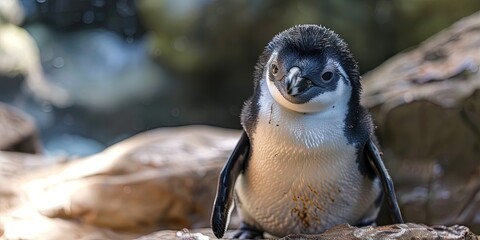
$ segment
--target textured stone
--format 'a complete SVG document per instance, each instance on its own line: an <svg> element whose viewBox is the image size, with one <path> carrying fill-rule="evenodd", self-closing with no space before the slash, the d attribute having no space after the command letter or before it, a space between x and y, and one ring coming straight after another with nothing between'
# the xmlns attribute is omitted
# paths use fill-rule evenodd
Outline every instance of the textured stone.
<svg viewBox="0 0 480 240"><path fill-rule="evenodd" d="M468 226L475 232L480 231L480 95L480 12L460 21L424 42L417 48L399 54L364 76L364 90L363 102L371 111L378 125L378 136L384 152L384 159L394 180L399 198L399 203L406 220L431 225L447 225L460 224Z"/></svg>
<svg viewBox="0 0 480 240"><path fill-rule="evenodd" d="M339 225L321 234L310 235L298 234L288 236L282 239L336 239L349 240L372 239L403 239L407 240L414 239L431 239L458 240L462 239L467 240L477 240L478 236L471 232L467 227L455 225L450 227L438 226L431 227L421 224L408 223L406 224L398 224L386 226L374 227L370 226L358 228L347 225Z"/></svg>
<svg viewBox="0 0 480 240"><path fill-rule="evenodd" d="M314 239L337 240L349 240L372 239L403 239L407 240L416 239L422 239L427 240L431 239L458 240L479 240L478 236L471 232L467 227L455 225L450 227L440 226L435 226L431 227L420 224L408 223L406 224L400 224L377 227L366 227L358 228L347 225L339 225L332 228L321 234L294 234L287 236L281 239ZM192 230L185 229L178 231L167 230L157 232L137 238L136 240L157 240L164 239L195 240L201 240L216 239L213 234L211 229L196 229Z"/></svg>
<svg viewBox="0 0 480 240"><path fill-rule="evenodd" d="M174 229L208 227L212 203L219 171L238 138L239 131L199 126L160 129L143 133L117 144L98 154L85 158L67 162L56 159L46 160L40 156L0 152L4 165L13 164L6 159L21 163L0 172L3 177L0 182L0 229L3 233L3 239L132 239L138 237L143 240L152 239L207 239L214 238L210 228L191 231L166 230L143 236L155 229ZM322 234L316 235L291 235L286 239L345 239L378 238L399 236L403 239L432 239L437 236L447 239L475 239L473 234L465 227L457 226L447 227L431 227L415 224L404 224L384 227L366 227L358 229L348 226L338 226ZM51 166L41 166L41 162L56 163ZM234 223L229 229L236 228Z"/></svg>
<svg viewBox="0 0 480 240"><path fill-rule="evenodd" d="M465 99L473 95L480 87L480 75L479 71L480 55L480 29L480 12L465 18L427 40L414 49L397 55L388 60L372 71L363 76L364 93L362 97L363 104L369 108L379 107L383 114L398 106L422 100L430 102L445 108L456 107L463 104Z"/></svg>
<svg viewBox="0 0 480 240"><path fill-rule="evenodd" d="M133 236L159 229L180 229L184 227L208 227L219 172L238 139L240 131L201 126L184 127L159 129L139 134L90 157L64 162L41 168L24 160L25 164L13 167L3 171L4 178L0 184L0 219L5 225L5 235L7 239L74 239L99 235L101 239L129 239ZM23 231L27 226L36 226L27 232Z"/></svg>
<svg viewBox="0 0 480 240"><path fill-rule="evenodd" d="M33 170L38 169L65 161L64 157L48 157L37 154L29 154L16 152L0 151L0 219L2 213L22 204L24 194L20 190L18 184L12 184L16 178L29 173ZM0 220L0 229L2 229L2 224Z"/></svg>

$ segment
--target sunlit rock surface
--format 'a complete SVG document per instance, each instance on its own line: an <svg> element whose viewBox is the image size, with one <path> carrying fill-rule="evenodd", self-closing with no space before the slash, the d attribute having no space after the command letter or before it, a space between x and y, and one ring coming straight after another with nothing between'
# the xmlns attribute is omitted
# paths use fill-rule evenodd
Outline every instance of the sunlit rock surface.
<svg viewBox="0 0 480 240"><path fill-rule="evenodd" d="M4 239L133 239L159 229L173 230L146 236L139 239L163 239L167 238L190 239L208 239L213 236L210 229L204 229L198 235L196 231L175 231L179 229L208 227L213 199L216 187L218 174L239 136L240 131L202 126L189 126L185 127L158 129L140 134L115 145L100 153L86 158L68 161L64 159L50 159L37 155L22 155L18 153L0 153L1 166L12 166L0 172L0 224ZM337 236L346 237L389 236L420 236L428 239L428 236L467 236L474 236L464 227L442 228L431 228L421 225L410 224L390 227L364 228L357 230L345 226L335 228L325 233L327 237ZM312 236L289 236L295 239L312 238ZM235 229L238 219L234 219L229 229Z"/></svg>
<svg viewBox="0 0 480 240"><path fill-rule="evenodd" d="M370 108L378 126L377 134L385 154L384 158L394 180L404 218L408 221L442 225L463 224L468 226L475 232L480 232L480 50L480 12L457 23L422 43L418 48L399 54L364 76L364 88L363 103Z"/></svg>
<svg viewBox="0 0 480 240"><path fill-rule="evenodd" d="M74 234L84 237L90 237L100 233L103 239L120 239L120 237L107 237L107 233L115 235L127 231L137 235L159 229L174 229L182 227L209 227L209 220L219 172L239 136L240 131L201 126L188 126L184 127L159 129L140 134L113 146L98 154L86 158L44 167L33 166L34 170L18 168L2 172L10 177L3 179L5 185L0 185L0 197L9 201L0 211L0 222L4 223L5 239L42 239L47 236L51 239L65 239ZM50 165L51 161L42 158L38 164ZM32 161L24 160L26 168L32 165ZM15 164L4 159L3 164ZM19 231L28 227L29 231Z"/></svg>

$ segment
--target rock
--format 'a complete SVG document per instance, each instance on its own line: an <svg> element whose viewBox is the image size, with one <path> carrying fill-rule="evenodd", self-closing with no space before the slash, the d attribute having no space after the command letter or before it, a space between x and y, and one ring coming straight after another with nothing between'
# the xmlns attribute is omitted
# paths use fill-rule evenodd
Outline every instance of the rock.
<svg viewBox="0 0 480 240"><path fill-rule="evenodd" d="M62 239L59 235L63 235L64 239L77 239L78 236L86 235L87 232L94 232L95 227L89 226L84 226L78 223L70 223L57 220L53 220L41 215L31 207L25 194L19 187L18 183L15 179L38 169L64 161L66 159L55 157L48 157L37 154L30 154L0 151L0 239L40 239L54 239ZM102 232L107 232L103 235L113 231L100 229L96 231L97 236L102 236ZM77 228L75 232L71 230ZM28 228L28 231L23 230Z"/></svg>
<svg viewBox="0 0 480 240"><path fill-rule="evenodd" d="M406 223L408 224L399 224L375 227L370 226L358 228L347 225L340 225L332 228L321 234L310 235L302 234L291 235L282 239L343 239L345 240L374 239L442 239L446 240L451 239L478 240L478 236L471 232L467 227L455 225L450 227L440 226L429 227L422 224Z"/></svg>
<svg viewBox="0 0 480 240"><path fill-rule="evenodd" d="M430 225L447 225L460 224L468 226L475 232L480 232L480 149L480 50L480 13L476 13L427 40L415 49L399 54L364 76L364 105L370 108L378 126L378 136L384 152L384 158L394 180L399 198L399 202L405 219L412 222L421 222Z"/></svg>
<svg viewBox="0 0 480 240"><path fill-rule="evenodd" d="M459 239L470 240L478 240L479 238L466 227L455 225L450 227L440 226L435 226L431 227L421 224L408 223L406 224L400 224L377 227L370 226L359 228L348 225L339 225L332 228L321 234L294 234L287 236L281 239L340 239L344 240L371 239L430 239L461 240ZM192 230L184 229L180 231L165 230L157 232L137 238L136 240L178 239L183 240L201 240L216 239L213 234L211 229L198 229Z"/></svg>
<svg viewBox="0 0 480 240"><path fill-rule="evenodd" d="M41 151L41 146L34 121L20 110L6 104L0 103L0 137L0 150L14 151L28 153L36 153Z"/></svg>
<svg viewBox="0 0 480 240"><path fill-rule="evenodd" d="M17 152L0 151L0 183L14 180L15 179L26 174L29 174L33 171L44 168L48 166L54 165L58 165L66 162L67 158L62 156L46 156L38 154L33 154ZM1 180L1 179L5 179L5 181Z"/></svg>
<svg viewBox="0 0 480 240"><path fill-rule="evenodd" d="M16 152L0 151L0 213L9 208L7 206L16 201L11 201L5 200L11 198L15 199L19 198L14 193L18 186L11 184L12 180L36 170L49 166L62 164L68 159L61 156L45 156L38 154L29 154Z"/></svg>
<svg viewBox="0 0 480 240"><path fill-rule="evenodd" d="M195 229L193 230L183 229L179 231L169 230L165 230L152 233L135 239L136 240L149 240L166 239L170 239L193 240L201 240L216 239L211 229L209 228L206 228L202 229Z"/></svg>
<svg viewBox="0 0 480 240"><path fill-rule="evenodd" d="M180 229L186 227L208 227L219 172L241 133L237 130L228 130L203 126L189 126L185 127L158 129L140 134L117 144L96 155L31 171L24 171L17 175L11 174L8 185L16 187L7 189L11 197L15 199L15 203L0 210L0 219L5 223L5 234L9 238L35 239L35 237L43 239L74 239L73 234L85 237L94 234L103 234L101 239L124 239L124 233L129 232L129 237L159 229ZM21 230L28 226L42 226L31 230L28 234ZM117 234L122 237L107 237L105 231Z"/></svg>
<svg viewBox="0 0 480 240"><path fill-rule="evenodd" d="M213 199L215 192L218 174L226 159L235 144L240 133L238 130L230 130L201 126L158 129L143 133L112 146L101 153L85 158L69 161L62 161L58 159L46 160L42 156L0 152L1 166L14 166L0 171L0 221L4 239L133 239L139 237L144 240L149 239L205 239L214 238L210 229L173 231L168 230L142 236L158 229L175 229L208 227ZM398 236L428 239L432 236L439 236L444 238L473 239L474 235L465 227L458 226L448 227L429 227L416 224L405 224L383 227L367 227L358 229L348 226L339 226L319 235L292 235L287 238L326 238L335 237L342 238L385 237ZM229 229L234 229L239 222L234 220ZM52 166L41 166L43 161ZM11 165L17 161L19 165Z"/></svg>
<svg viewBox="0 0 480 240"><path fill-rule="evenodd" d="M480 88L479 72L480 54L478 50L480 35L480 11L470 17L463 19L452 26L427 40L415 49L395 56L372 71L363 76L364 95L362 99L365 106L371 108L381 108L383 114L390 110L390 109L416 101L425 100L445 108L459 106L476 91Z"/></svg>
<svg viewBox="0 0 480 240"><path fill-rule="evenodd" d="M25 239L59 240L66 239L91 239L114 240L129 240L138 237L140 234L116 232L110 229L102 228L85 224L81 222L67 221L60 219L50 219L33 211L31 212L26 209L20 209L12 216L4 219L4 235L0 237L2 239L8 240ZM28 214L28 218L24 216Z"/></svg>

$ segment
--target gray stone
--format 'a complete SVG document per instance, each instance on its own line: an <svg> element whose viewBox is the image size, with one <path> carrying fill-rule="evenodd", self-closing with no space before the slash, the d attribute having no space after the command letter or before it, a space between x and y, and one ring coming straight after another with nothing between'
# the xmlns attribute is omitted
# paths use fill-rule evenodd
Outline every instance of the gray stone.
<svg viewBox="0 0 480 240"><path fill-rule="evenodd" d="M369 226L360 228L350 226L346 224L336 226L321 234L295 234L287 236L281 239L323 239L328 240L332 239L345 240L376 239L423 239L427 240L431 239L458 240L478 240L478 236L471 232L467 227L455 225L450 227L440 226L435 226L431 227L420 224L408 223L406 224L400 224L376 227ZM134 240L157 240L164 239L195 240L201 240L216 239L213 234L211 229L194 229L192 230L184 229L179 231L174 231L170 230L160 231L140 237Z"/></svg>
<svg viewBox="0 0 480 240"><path fill-rule="evenodd" d="M478 236L471 232L467 227L455 225L450 227L438 226L430 227L422 224L409 223L405 224L399 224L375 227L370 226L358 228L347 225L339 225L332 228L321 234L308 235L302 234L291 235L282 239L336 239L349 240L372 239L403 239L407 240L414 239L428 239L461 240L459 239L468 240L477 240Z"/></svg>

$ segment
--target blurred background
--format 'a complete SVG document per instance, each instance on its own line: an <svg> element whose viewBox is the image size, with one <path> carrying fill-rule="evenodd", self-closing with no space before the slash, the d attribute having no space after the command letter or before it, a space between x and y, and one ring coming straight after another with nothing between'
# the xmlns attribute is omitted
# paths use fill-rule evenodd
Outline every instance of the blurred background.
<svg viewBox="0 0 480 240"><path fill-rule="evenodd" d="M367 72L395 54L419 43L461 18L480 10L480 0L367 0L289 1L267 0L262 1L172 0L0 0L0 100L23 110L33 117L39 129L46 154L60 154L83 156L95 153L138 132L159 127L193 124L203 124L240 129L239 116L243 101L252 94L252 74L254 66L262 50L275 34L296 24L309 23L321 24L334 30L346 40L359 63L362 73Z"/></svg>

